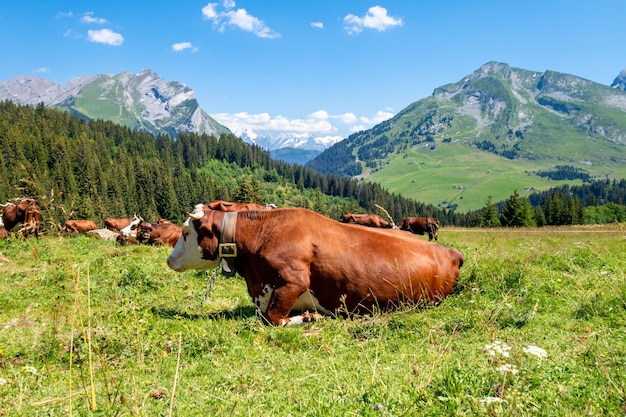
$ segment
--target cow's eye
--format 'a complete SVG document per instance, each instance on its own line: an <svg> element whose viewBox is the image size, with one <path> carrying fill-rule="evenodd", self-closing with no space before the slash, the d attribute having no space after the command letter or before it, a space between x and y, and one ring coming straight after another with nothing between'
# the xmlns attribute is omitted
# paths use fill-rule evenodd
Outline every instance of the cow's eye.
<svg viewBox="0 0 626 417"><path fill-rule="evenodd" d="M188 231L184 231L183 233L182 231L182 236L185 241L187 240L187 237L189 233Z"/></svg>

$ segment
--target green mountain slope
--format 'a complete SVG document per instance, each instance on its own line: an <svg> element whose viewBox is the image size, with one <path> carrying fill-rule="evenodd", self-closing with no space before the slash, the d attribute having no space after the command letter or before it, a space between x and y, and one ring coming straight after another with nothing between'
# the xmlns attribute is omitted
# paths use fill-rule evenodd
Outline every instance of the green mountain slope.
<svg viewBox="0 0 626 417"><path fill-rule="evenodd" d="M557 186L563 183L580 183L576 176L557 181L536 174L540 171L549 172L568 167L568 171L582 172L592 177L626 178L626 92L570 75L549 71L542 73L513 68L506 64L490 62L456 83L437 88L431 96L413 103L392 118L367 131L359 132L330 148L306 165L322 172L358 177L377 182L389 191L432 204L465 210L481 208L489 195L496 201L505 199L516 189L523 195Z"/></svg>

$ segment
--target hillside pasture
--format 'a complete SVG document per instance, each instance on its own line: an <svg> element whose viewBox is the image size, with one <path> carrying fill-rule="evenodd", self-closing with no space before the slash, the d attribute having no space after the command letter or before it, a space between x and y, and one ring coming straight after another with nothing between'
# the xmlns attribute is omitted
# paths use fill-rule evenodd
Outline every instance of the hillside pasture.
<svg viewBox="0 0 626 417"><path fill-rule="evenodd" d="M190 271L180 274L166 268L167 247L124 246L82 235L71 238L47 235L37 240L4 239L0 243L0 415L155 416L175 415L424 416L476 415L503 416L624 416L626 401L626 226L531 229L440 229L440 243L462 250L466 257L457 289L437 307L403 305L396 311L357 317L325 318L293 329L265 326L251 302L242 279L219 277L209 297L201 304L213 273Z"/></svg>
<svg viewBox="0 0 626 417"><path fill-rule="evenodd" d="M513 161L469 146L467 142L458 142L442 143L442 139L436 139L434 150L427 143L406 151L386 157L380 168L371 172L365 179L379 183L390 192L399 194L415 200L445 208L454 205L458 211L478 210L484 206L488 196L492 196L494 202L506 200L516 189L520 196L527 196L534 192L543 191L565 184L580 185L581 181L577 180L565 181L554 181L535 175L537 171L553 169L557 165L564 165L563 161L546 159L534 160L517 159ZM593 177L601 178L605 176L616 178L626 178L626 169L615 166L585 166L577 164L570 164L588 172Z"/></svg>

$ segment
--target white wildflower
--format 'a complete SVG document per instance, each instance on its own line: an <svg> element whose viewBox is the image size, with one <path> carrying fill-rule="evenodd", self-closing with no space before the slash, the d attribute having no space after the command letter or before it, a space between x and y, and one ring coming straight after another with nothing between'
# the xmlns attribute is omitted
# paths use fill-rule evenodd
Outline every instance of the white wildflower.
<svg viewBox="0 0 626 417"><path fill-rule="evenodd" d="M5 378L0 378L0 386L6 385L8 382L9 381Z"/></svg>
<svg viewBox="0 0 626 417"><path fill-rule="evenodd" d="M511 347L505 343L497 340L491 344L485 346L485 351L489 353L490 356L496 356L496 354L499 354L506 358L510 356Z"/></svg>
<svg viewBox="0 0 626 417"><path fill-rule="evenodd" d="M507 373L508 372L512 374L517 374L518 372L518 370L516 366L512 364L504 364L495 369L503 373Z"/></svg>
<svg viewBox="0 0 626 417"><path fill-rule="evenodd" d="M528 354L536 356L541 359L546 358L547 356L547 352L543 349L536 346L530 345L527 347L523 348L523 351Z"/></svg>
<svg viewBox="0 0 626 417"><path fill-rule="evenodd" d="M482 397L484 398L480 398L479 401L481 404L485 404L498 403L507 402L503 399L498 397Z"/></svg>
<svg viewBox="0 0 626 417"><path fill-rule="evenodd" d="M24 372L28 372L34 375L38 374L37 373L37 369L35 367L28 365L24 366L22 368L23 373Z"/></svg>

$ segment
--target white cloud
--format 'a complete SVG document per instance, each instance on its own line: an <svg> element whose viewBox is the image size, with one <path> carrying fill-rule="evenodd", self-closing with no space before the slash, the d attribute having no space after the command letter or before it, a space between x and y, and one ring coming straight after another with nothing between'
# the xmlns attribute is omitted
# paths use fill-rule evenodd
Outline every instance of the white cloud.
<svg viewBox="0 0 626 417"><path fill-rule="evenodd" d="M202 9L202 13L205 19L212 20L220 18L219 17L216 8L219 5L216 3L209 3L204 7Z"/></svg>
<svg viewBox="0 0 626 417"><path fill-rule="evenodd" d="M364 28L369 29L373 29L379 31L385 31L393 27L403 25L403 20L400 18L395 18L387 14L387 10L380 6L374 6L369 8L367 13L362 18L352 14L349 14L344 17L344 22L346 25L346 29L349 34L359 34Z"/></svg>
<svg viewBox="0 0 626 417"><path fill-rule="evenodd" d="M321 120L327 120L329 117L329 113L324 110L318 110L318 111L311 113L309 116L310 119Z"/></svg>
<svg viewBox="0 0 626 417"><path fill-rule="evenodd" d="M236 135L240 136L244 134L250 138L255 138L258 134L266 132L300 134L310 134L317 142L330 141L336 142L354 132L368 129L381 122L395 116L387 111L378 111L371 117L358 117L352 112L334 115L324 110L318 110L303 118L290 119L281 115L272 116L268 113L260 113L254 114L243 112L230 114L226 113L210 114L214 119L228 128Z"/></svg>
<svg viewBox="0 0 626 417"><path fill-rule="evenodd" d="M337 116L340 121L345 124L351 124L356 123L357 119L357 116L353 113L345 113Z"/></svg>
<svg viewBox="0 0 626 417"><path fill-rule="evenodd" d="M235 2L232 0L224 0L222 3L223 10L218 10L220 4L216 3L208 3L202 10L202 14L206 20L211 20L214 26L218 31L223 32L227 26L233 26L245 31L250 32L261 38L270 39L281 38L280 34L275 32L270 28L261 20L250 14L244 8L235 9Z"/></svg>
<svg viewBox="0 0 626 417"><path fill-rule="evenodd" d="M89 41L97 43L102 43L114 46L119 46L123 44L124 39L122 35L118 33L114 32L109 29L103 29L99 30L88 30L88 37Z"/></svg>
<svg viewBox="0 0 626 417"><path fill-rule="evenodd" d="M106 19L102 18L98 18L93 16L93 12L87 12L81 17L80 21L83 23L96 24L104 24L108 23Z"/></svg>
<svg viewBox="0 0 626 417"><path fill-rule="evenodd" d="M311 27L316 28L322 29L324 28L324 24L321 22L312 22L310 23Z"/></svg>
<svg viewBox="0 0 626 417"><path fill-rule="evenodd" d="M172 45L172 49L176 52L180 52L189 49L193 52L197 52L199 49L196 47L191 44L193 43L187 42L179 42L181 43L176 43Z"/></svg>
<svg viewBox="0 0 626 417"><path fill-rule="evenodd" d="M394 114L387 111L377 111L373 117L361 117L359 118L363 123L368 124L373 126L393 117L395 115Z"/></svg>
<svg viewBox="0 0 626 417"><path fill-rule="evenodd" d="M49 72L48 68L42 67L32 70L32 73L47 73Z"/></svg>

